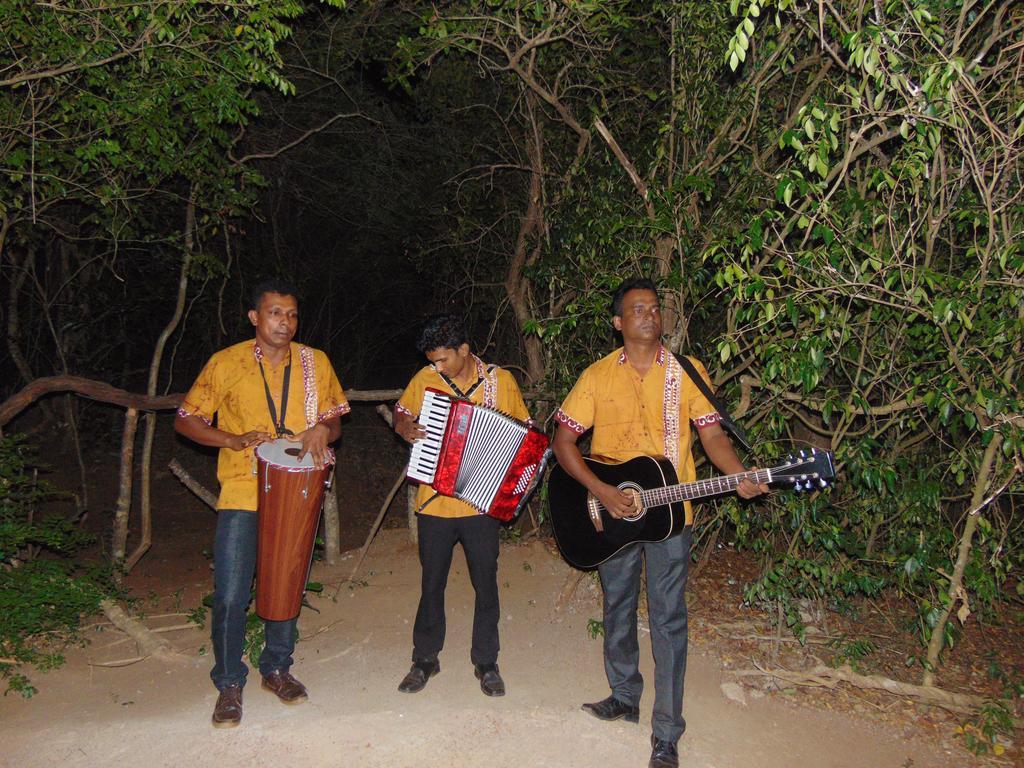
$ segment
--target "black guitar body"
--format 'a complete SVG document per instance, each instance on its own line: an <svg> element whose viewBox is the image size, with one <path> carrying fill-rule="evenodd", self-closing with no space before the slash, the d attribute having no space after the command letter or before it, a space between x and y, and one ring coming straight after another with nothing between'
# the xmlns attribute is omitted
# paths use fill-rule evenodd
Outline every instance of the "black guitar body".
<svg viewBox="0 0 1024 768"><path fill-rule="evenodd" d="M558 546L567 562L580 569L592 569L631 544L661 541L681 532L685 524L685 510L683 501L647 508L635 519L616 519L601 507L591 507L588 491L556 464L549 477L548 490L552 526ZM619 464L609 464L590 458L583 459L598 478L625 491L655 489L675 485L678 478L669 459L641 456ZM590 518L591 510L600 515L604 530L599 533Z"/></svg>

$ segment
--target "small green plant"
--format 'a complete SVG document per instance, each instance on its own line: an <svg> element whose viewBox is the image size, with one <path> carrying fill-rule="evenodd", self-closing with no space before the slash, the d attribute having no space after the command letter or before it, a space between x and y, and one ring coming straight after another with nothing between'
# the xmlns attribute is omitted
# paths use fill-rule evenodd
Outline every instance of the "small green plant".
<svg viewBox="0 0 1024 768"><path fill-rule="evenodd" d="M854 671L861 672L860 662L875 652L876 646L868 639L851 639L844 636L830 641L830 646L836 649L836 654L832 657L831 665L837 668L847 663Z"/></svg>
<svg viewBox="0 0 1024 768"><path fill-rule="evenodd" d="M38 692L25 675L18 673L11 673L8 678L8 687L4 694L5 696L9 693L16 693L27 699L31 697Z"/></svg>
<svg viewBox="0 0 1024 768"><path fill-rule="evenodd" d="M999 682L1003 689L1001 698L994 698L986 701L977 714L959 726L956 731L962 738L967 749L977 755L993 754L997 756L1004 754L1005 748L999 741L999 736L1012 736L1014 729L1014 715L1012 702L1024 695L1024 681L1006 672L998 662L994 654L990 652L987 674L990 680Z"/></svg>
<svg viewBox="0 0 1024 768"><path fill-rule="evenodd" d="M204 628L208 609L204 603L189 611L186 614L187 621L195 624L200 628Z"/></svg>
<svg viewBox="0 0 1024 768"><path fill-rule="evenodd" d="M1000 700L988 700L982 705L980 712L955 730L962 737L966 748L976 755L984 755L990 752L997 756L1002 755L1006 749L999 741L999 736L1012 734L1014 725L1013 714L1007 702Z"/></svg>
<svg viewBox="0 0 1024 768"><path fill-rule="evenodd" d="M522 539L522 531L518 525L512 525L508 526L504 526L499 529L499 536L502 541L515 544L520 543Z"/></svg>
<svg viewBox="0 0 1024 768"><path fill-rule="evenodd" d="M30 664L45 670L59 666L65 661L59 647L76 639L81 617L98 611L101 600L117 592L110 569L79 567L71 557L92 541L92 537L81 531L70 521L59 515L41 515L37 508L43 501L59 498L59 494L37 477L40 466L34 459L34 453L21 435L0 437L0 613L4 618L0 625L0 675L7 681L7 690L29 698L37 692L20 666ZM48 557L38 557L44 550Z"/></svg>
<svg viewBox="0 0 1024 768"><path fill-rule="evenodd" d="M596 639L604 636L604 623L602 620L594 619L589 619L587 623L587 632L591 639Z"/></svg>
<svg viewBox="0 0 1024 768"><path fill-rule="evenodd" d="M245 638L243 648L243 655L250 661L254 668L258 667L260 655L265 644L265 625L263 620L254 611L250 611L247 615L245 629Z"/></svg>

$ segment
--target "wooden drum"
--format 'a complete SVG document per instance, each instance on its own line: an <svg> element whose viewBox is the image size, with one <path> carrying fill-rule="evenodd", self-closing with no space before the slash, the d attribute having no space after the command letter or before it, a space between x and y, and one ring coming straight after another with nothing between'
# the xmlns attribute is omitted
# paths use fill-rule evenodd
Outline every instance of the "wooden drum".
<svg viewBox="0 0 1024 768"><path fill-rule="evenodd" d="M259 445L256 450L258 465L258 547L256 578L256 613L266 620L289 620L298 616L310 566L317 526L331 467L316 468L309 454L298 460L302 444L280 439Z"/></svg>

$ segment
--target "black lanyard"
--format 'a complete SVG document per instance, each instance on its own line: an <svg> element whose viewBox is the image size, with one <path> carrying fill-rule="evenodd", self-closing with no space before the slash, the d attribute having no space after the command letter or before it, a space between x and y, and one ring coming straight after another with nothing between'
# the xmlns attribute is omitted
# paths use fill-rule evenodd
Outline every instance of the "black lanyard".
<svg viewBox="0 0 1024 768"><path fill-rule="evenodd" d="M278 437L285 435L293 435L294 433L285 427L285 421L287 406L292 362L290 349L289 352L289 359L284 371L284 378L282 390L280 422L278 420L277 413L262 363L262 359L258 362L264 385L266 398L272 422L277 432Z"/></svg>

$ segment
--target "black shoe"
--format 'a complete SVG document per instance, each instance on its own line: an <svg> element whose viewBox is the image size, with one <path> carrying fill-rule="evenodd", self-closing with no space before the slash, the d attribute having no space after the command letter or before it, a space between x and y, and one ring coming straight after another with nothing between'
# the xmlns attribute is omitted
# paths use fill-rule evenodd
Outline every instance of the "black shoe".
<svg viewBox="0 0 1024 768"><path fill-rule="evenodd" d="M424 662L414 662L409 672L404 678L398 687L399 691L405 693L413 693L421 691L426 685L429 678L434 676L440 672L440 666L438 660Z"/></svg>
<svg viewBox="0 0 1024 768"><path fill-rule="evenodd" d="M639 717L639 707L622 702L613 696L609 697L599 702L583 704L581 708L599 719L609 721L623 719L632 723L638 723Z"/></svg>
<svg viewBox="0 0 1024 768"><path fill-rule="evenodd" d="M499 672L497 664L488 664L486 665L475 665L474 669L476 678L480 681L481 690L488 696L496 697L505 695L505 687L504 682Z"/></svg>
<svg viewBox="0 0 1024 768"><path fill-rule="evenodd" d="M649 763L649 768L678 768L679 763L677 745L676 743L659 739L652 735L651 739L652 747L652 751Z"/></svg>

